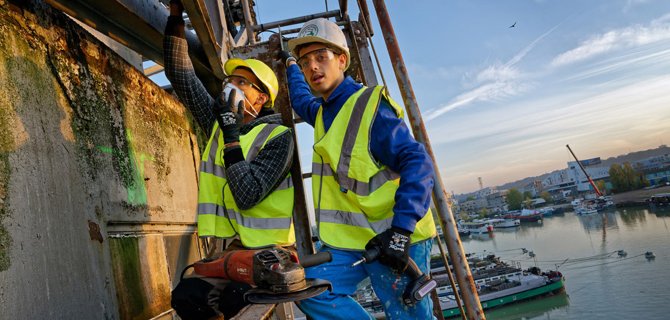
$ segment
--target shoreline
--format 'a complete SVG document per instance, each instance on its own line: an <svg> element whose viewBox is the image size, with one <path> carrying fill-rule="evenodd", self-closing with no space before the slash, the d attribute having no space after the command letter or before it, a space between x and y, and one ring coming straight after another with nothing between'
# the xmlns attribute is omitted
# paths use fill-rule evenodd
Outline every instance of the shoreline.
<svg viewBox="0 0 670 320"><path fill-rule="evenodd" d="M670 186L665 186L660 188L648 189L642 189L630 191L622 193L614 194L612 196L613 201L617 207L647 206L646 200L650 197L655 194L662 193L670 193Z"/></svg>

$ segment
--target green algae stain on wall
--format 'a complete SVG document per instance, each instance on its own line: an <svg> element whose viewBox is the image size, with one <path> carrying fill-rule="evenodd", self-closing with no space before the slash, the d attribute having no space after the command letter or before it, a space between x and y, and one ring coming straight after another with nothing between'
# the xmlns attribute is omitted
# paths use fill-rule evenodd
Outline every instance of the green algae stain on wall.
<svg viewBox="0 0 670 320"><path fill-rule="evenodd" d="M120 237L110 239L110 248L114 273L117 295L121 309L121 317L125 319L130 318L134 315L142 314L148 301L142 285L143 282L141 270L141 261L139 245L139 238L135 237Z"/></svg>
<svg viewBox="0 0 670 320"><path fill-rule="evenodd" d="M119 181L127 192L126 204L135 209L141 209L147 206L147 194L144 178L145 160L155 161L152 156L137 152L130 132L126 126L127 117L124 111L128 108L126 95L139 94L132 90L126 90L123 85L126 81L127 74L121 70L130 70L128 65L117 65L116 59L103 52L88 40L77 43L69 43L50 56L53 72L58 79L74 112L71 124L77 142L79 158L88 177L93 181L99 179L101 170L111 166ZM71 33L75 31L65 30Z"/></svg>
<svg viewBox="0 0 670 320"><path fill-rule="evenodd" d="M8 270L11 265L10 253L13 242L11 235L3 223L3 220L11 214L9 207L9 198L11 170L10 162L9 158L11 153L15 151L17 146L26 140L24 129L16 112L16 103L13 103L21 94L14 83L13 74L19 62L9 50L27 50L25 45L15 45L16 39L11 39L11 33L0 32L0 81L3 85L0 89L0 272Z"/></svg>
<svg viewBox="0 0 670 320"><path fill-rule="evenodd" d="M0 149L0 272L7 270L11 266L10 255L10 249L13 241L10 235L2 223L4 218L9 215L9 211L6 205L9 201L8 196L8 191L9 185L8 185L10 173L8 154ZM0 131L7 132L2 119L3 118L0 114Z"/></svg>
<svg viewBox="0 0 670 320"><path fill-rule="evenodd" d="M10 250L12 243L12 239L3 223L3 219L9 215L9 210L7 206L9 202L9 183L10 175L9 152L14 149L14 140L11 134L7 134L12 130L10 123L9 114L10 106L3 96L0 100L0 132L3 132L0 135L0 272L7 270L11 266L10 255Z"/></svg>
<svg viewBox="0 0 670 320"><path fill-rule="evenodd" d="M147 196L145 183L144 179L145 163L148 160L153 161L154 159L151 155L136 151L133 145L133 139L130 130L126 130L126 136L130 150L128 159L130 162L130 167L118 166L120 168L126 168L126 170L122 170L120 174L123 178L125 187L127 192L127 203L134 206L147 205ZM125 153L113 148L106 146L98 146L97 149L104 153L112 155L113 161L124 161L126 157Z"/></svg>

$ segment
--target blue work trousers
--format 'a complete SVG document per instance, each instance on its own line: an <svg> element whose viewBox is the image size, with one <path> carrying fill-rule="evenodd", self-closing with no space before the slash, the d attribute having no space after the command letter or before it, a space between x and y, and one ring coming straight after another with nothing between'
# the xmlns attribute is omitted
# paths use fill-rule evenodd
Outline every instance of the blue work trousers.
<svg viewBox="0 0 670 320"><path fill-rule="evenodd" d="M306 277L324 279L330 281L333 286L332 292L327 291L316 297L300 301L296 303L306 315L316 320L325 319L374 319L353 297L359 283L369 277L375 293L382 303L387 319L436 319L433 315L433 304L429 295L413 307L407 307L403 302L402 297L406 286L411 280L405 275L397 275L388 267L376 261L371 263L364 263L354 267L350 266L355 262L361 259L363 252L359 251L346 251L323 246L320 251L330 251L332 255L331 262L306 269ZM409 252L410 256L424 273L430 272L430 253L433 241L431 239L411 246Z"/></svg>

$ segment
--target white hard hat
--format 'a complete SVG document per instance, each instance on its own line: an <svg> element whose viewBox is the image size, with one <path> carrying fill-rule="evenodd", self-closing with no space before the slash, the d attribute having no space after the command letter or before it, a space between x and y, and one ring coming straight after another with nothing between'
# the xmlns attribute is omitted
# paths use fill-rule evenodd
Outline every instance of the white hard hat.
<svg viewBox="0 0 670 320"><path fill-rule="evenodd" d="M297 38L288 41L288 47L292 54L297 58L299 58L296 48L297 48L304 44L315 43L322 43L336 48L346 55L347 61L345 66L345 70L347 69L350 63L350 55L346 39L343 32L338 25L324 18L316 18L305 23L299 32Z"/></svg>

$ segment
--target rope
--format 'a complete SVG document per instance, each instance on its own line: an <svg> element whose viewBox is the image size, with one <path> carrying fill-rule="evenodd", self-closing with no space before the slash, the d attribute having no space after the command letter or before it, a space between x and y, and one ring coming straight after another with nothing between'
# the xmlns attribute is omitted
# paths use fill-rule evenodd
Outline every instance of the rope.
<svg viewBox="0 0 670 320"><path fill-rule="evenodd" d="M533 257L525 256L525 254L517 255L507 258L503 258L499 253L519 250L523 250L526 248L517 248L513 249L500 250L493 252L489 252L485 251L477 254L488 255L493 254L501 260L506 260L513 264L529 261L533 261L535 264L552 265L557 269L563 266L567 266L567 268L562 270L574 270L624 262L645 255L644 253L628 257L613 257L622 250L616 250L609 252L586 257L574 258L569 258L553 260L534 260ZM617 260L611 261L607 261L602 263L592 264L584 266L576 266L576 265L600 260L611 259L613 258ZM526 257L523 260L519 258ZM528 252L532 252L532 250L528 250Z"/></svg>
<svg viewBox="0 0 670 320"><path fill-rule="evenodd" d="M622 262L645 255L644 253L630 257L626 258L618 259L614 261L606 262L598 264L583 266L577 266L565 269L568 270L577 270L582 269L599 266L615 263L619 263Z"/></svg>

